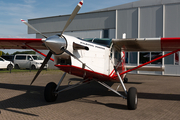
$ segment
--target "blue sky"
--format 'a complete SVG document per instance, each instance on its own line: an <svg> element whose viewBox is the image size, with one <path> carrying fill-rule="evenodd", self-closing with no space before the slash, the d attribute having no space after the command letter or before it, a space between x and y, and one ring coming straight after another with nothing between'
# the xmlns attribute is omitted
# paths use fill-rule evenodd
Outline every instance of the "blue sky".
<svg viewBox="0 0 180 120"><path fill-rule="evenodd" d="M0 0L0 37L21 37L19 38L25 37L29 38L30 37L35 37L35 35L28 35L27 32L27 26L23 24L20 20L20 19L24 19L24 20L36 18L53 16L69 14L72 12L80 0ZM106 8L127 3L136 1L138 0L84 0L84 3L79 13L89 12L95 10Z"/></svg>

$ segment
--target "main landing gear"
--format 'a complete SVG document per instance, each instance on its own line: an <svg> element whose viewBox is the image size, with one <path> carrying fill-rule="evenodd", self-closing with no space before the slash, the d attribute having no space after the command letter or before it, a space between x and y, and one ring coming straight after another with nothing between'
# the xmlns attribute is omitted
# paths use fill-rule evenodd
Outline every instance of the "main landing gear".
<svg viewBox="0 0 180 120"><path fill-rule="evenodd" d="M74 85L69 85L68 87L61 90L58 90L59 87L63 80L66 75L66 74L65 72L57 85L53 82L48 83L45 88L44 93L44 97L47 102L54 102L57 98L58 97L58 93L68 90L70 90L71 89L79 86L93 81L93 78L92 80L86 79L88 80L81 81ZM121 94L116 90L113 89L109 86L103 82L98 81L96 81L100 84L112 91L118 95L124 98L125 99L127 99L127 108L130 110L135 110L137 107L138 102L137 93L137 89L133 87L129 88L129 90L127 91L125 86L116 68L115 67L116 74L117 74L121 84L119 85L117 89L118 89L120 85L123 87L125 94L125 96Z"/></svg>
<svg viewBox="0 0 180 120"><path fill-rule="evenodd" d="M121 94L122 97L127 99L127 106L129 110L135 110L137 107L138 102L137 93L137 89L133 87L129 88L128 93L125 86L120 76L118 71L117 70L115 66L114 65L114 69L117 75L124 90L127 97L125 97L122 95ZM118 87L119 89L119 86Z"/></svg>
<svg viewBox="0 0 180 120"><path fill-rule="evenodd" d="M98 81L98 83L99 83L105 87L112 91L118 95L124 98L125 99L127 99L127 106L129 110L135 110L137 107L138 102L137 93L137 89L133 87L129 88L128 93L125 89L125 93L127 97L126 97L118 92L118 91L113 89L109 86L106 84L102 82Z"/></svg>
<svg viewBox="0 0 180 120"><path fill-rule="evenodd" d="M61 90L58 90L58 89L61 84L63 80L66 75L66 72L65 72L59 82L57 86L54 82L52 82L48 83L45 88L44 91L44 97L47 102L53 102L57 99L58 95L58 93L68 90L72 89L81 85L89 83L93 81L94 80L88 80L90 79L82 81L81 81L73 85L69 85L69 86Z"/></svg>
<svg viewBox="0 0 180 120"><path fill-rule="evenodd" d="M118 89L120 85L123 87L125 94L127 97L126 97L118 92L118 91L113 89L109 86L102 82L98 81L100 84L109 89L118 95L124 98L125 99L127 99L127 106L129 110L135 110L137 108L138 100L137 93L137 89L133 87L129 88L129 90L127 91L125 86L120 76L118 71L117 70L115 66L114 69L118 77L121 84L116 88Z"/></svg>

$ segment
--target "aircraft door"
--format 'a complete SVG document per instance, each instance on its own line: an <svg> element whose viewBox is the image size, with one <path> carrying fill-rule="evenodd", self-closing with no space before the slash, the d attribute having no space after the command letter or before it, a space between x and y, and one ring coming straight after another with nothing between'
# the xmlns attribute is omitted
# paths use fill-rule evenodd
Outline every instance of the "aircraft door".
<svg viewBox="0 0 180 120"><path fill-rule="evenodd" d="M123 51L119 52L116 50L114 50L114 63L119 73L123 72L124 70L125 72L125 52Z"/></svg>

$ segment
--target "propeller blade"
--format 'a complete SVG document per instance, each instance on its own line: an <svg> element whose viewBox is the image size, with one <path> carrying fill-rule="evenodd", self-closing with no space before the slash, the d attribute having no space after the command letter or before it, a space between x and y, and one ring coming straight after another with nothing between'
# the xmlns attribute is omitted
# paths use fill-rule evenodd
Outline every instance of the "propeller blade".
<svg viewBox="0 0 180 120"><path fill-rule="evenodd" d="M61 33L61 38L62 36L62 35L66 29L70 24L73 20L75 16L76 16L83 4L83 0L81 1L80 1L74 10L66 23L66 24L62 32Z"/></svg>
<svg viewBox="0 0 180 120"><path fill-rule="evenodd" d="M73 57L83 64L83 66L85 66L89 68L89 69L93 71L91 68L84 63L73 54L69 51L63 48L60 49L62 50L69 55Z"/></svg>
<svg viewBox="0 0 180 120"><path fill-rule="evenodd" d="M31 25L24 20L22 18L21 21L32 29L36 31L36 32L40 34L46 38L48 38L48 37L40 32Z"/></svg>
<svg viewBox="0 0 180 120"><path fill-rule="evenodd" d="M52 56L52 52L50 50L49 52L42 64L40 68L36 74L30 85L32 85L32 84L36 79L44 67L46 63L47 65L47 63L51 57Z"/></svg>

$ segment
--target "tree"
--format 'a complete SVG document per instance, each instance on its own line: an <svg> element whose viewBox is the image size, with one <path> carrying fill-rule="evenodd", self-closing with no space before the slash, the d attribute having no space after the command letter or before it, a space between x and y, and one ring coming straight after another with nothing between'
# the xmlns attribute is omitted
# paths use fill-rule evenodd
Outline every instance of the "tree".
<svg viewBox="0 0 180 120"><path fill-rule="evenodd" d="M8 51L5 55L9 55Z"/></svg>
<svg viewBox="0 0 180 120"><path fill-rule="evenodd" d="M6 54L2 51L0 51L0 58L3 54L4 55Z"/></svg>
<svg viewBox="0 0 180 120"><path fill-rule="evenodd" d="M17 51L13 53L13 55L20 54L36 54L36 52L32 51L23 51L19 52L21 51Z"/></svg>

